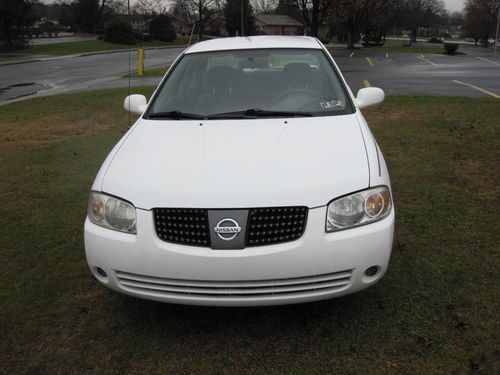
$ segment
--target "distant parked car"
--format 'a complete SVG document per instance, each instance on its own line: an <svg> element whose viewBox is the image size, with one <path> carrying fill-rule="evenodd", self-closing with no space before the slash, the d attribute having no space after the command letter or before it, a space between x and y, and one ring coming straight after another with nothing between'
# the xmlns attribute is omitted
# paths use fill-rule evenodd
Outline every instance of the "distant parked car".
<svg viewBox="0 0 500 375"><path fill-rule="evenodd" d="M489 39L488 40L488 44L491 46L495 46L495 39L491 38ZM496 45L499 46L500 46L500 39L496 41Z"/></svg>
<svg viewBox="0 0 500 375"><path fill-rule="evenodd" d="M439 37L434 36L432 37L428 40L428 43L441 43L439 44L443 43L443 39Z"/></svg>

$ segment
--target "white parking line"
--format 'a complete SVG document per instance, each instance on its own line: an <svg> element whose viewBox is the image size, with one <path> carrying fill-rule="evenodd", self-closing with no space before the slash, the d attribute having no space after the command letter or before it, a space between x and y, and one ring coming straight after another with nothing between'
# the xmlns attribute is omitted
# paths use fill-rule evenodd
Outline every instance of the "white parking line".
<svg viewBox="0 0 500 375"><path fill-rule="evenodd" d="M417 58L435 67L438 67L438 65L427 59L422 55L418 56L417 57Z"/></svg>
<svg viewBox="0 0 500 375"><path fill-rule="evenodd" d="M472 84L456 80L454 80L452 81L458 84L470 87L476 90L491 96L495 98L500 99L500 95L498 95L494 93L479 87Z"/></svg>
<svg viewBox="0 0 500 375"><path fill-rule="evenodd" d="M350 57L351 59L354 54L354 52L353 52L349 55L349 59Z"/></svg>
<svg viewBox="0 0 500 375"><path fill-rule="evenodd" d="M492 64L500 66L500 63L492 61L488 59L480 57L478 57L476 58Z"/></svg>

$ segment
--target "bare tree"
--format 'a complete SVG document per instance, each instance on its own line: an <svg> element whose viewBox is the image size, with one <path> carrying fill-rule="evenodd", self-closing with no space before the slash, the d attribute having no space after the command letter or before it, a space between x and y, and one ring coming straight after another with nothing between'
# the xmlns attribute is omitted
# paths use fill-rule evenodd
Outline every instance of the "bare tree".
<svg viewBox="0 0 500 375"><path fill-rule="evenodd" d="M109 14L114 12L114 8L119 9L121 4L121 0L100 0L99 3L98 20L97 24L98 24L102 23Z"/></svg>
<svg viewBox="0 0 500 375"><path fill-rule="evenodd" d="M418 27L428 27L433 25L439 17L445 10L443 0L405 0L402 7L401 18L402 25L410 30L411 34L410 44L416 42Z"/></svg>
<svg viewBox="0 0 500 375"><path fill-rule="evenodd" d="M303 19L304 23L310 28L313 36L318 36L319 29L324 20L327 16L329 7L332 5L333 1L331 0L297 0L298 6L302 9Z"/></svg>
<svg viewBox="0 0 500 375"><path fill-rule="evenodd" d="M162 14L166 14L168 10L168 2L165 0L137 0L134 6L134 13L150 16L154 16Z"/></svg>
<svg viewBox="0 0 500 375"><path fill-rule="evenodd" d="M366 18L368 10L368 0L339 0L335 7L332 8L331 12L332 16L336 23L342 25L346 32L347 32L348 48L352 49L354 46L355 37L354 36L355 32L359 30L362 23Z"/></svg>
<svg viewBox="0 0 500 375"><path fill-rule="evenodd" d="M478 40L482 38L485 47L488 47L488 41L491 35L493 35L496 25L498 10L499 5L500 7L500 1L496 0L466 0L465 7L465 25L464 25L467 35L474 38L477 46Z"/></svg>
<svg viewBox="0 0 500 375"><path fill-rule="evenodd" d="M277 6L277 0L254 0L252 1L251 1L254 11L255 9L256 14L273 14Z"/></svg>
<svg viewBox="0 0 500 375"><path fill-rule="evenodd" d="M96 32L99 25L103 25L109 15L116 13L114 9L120 10L122 0L78 0L74 2L74 9L75 21L77 25L87 31L91 31Z"/></svg>
<svg viewBox="0 0 500 375"><path fill-rule="evenodd" d="M331 19L336 25L340 25L343 30L347 33L348 48L354 48L355 36L361 32L365 33L365 41L379 43L384 38L387 27L394 21L400 6L402 0L337 0L335 6L331 8L329 12Z"/></svg>
<svg viewBox="0 0 500 375"><path fill-rule="evenodd" d="M221 12L223 2L219 0L176 0L173 7L176 8L176 13L182 16L184 23L191 25L196 25L197 34L200 41L203 39L203 33L207 25L215 21L215 16Z"/></svg>

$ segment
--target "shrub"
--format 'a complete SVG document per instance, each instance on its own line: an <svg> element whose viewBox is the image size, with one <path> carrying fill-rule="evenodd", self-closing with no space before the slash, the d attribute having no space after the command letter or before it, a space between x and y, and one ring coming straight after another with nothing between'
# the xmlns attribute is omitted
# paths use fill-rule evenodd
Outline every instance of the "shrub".
<svg viewBox="0 0 500 375"><path fill-rule="evenodd" d="M176 40L176 32L171 20L171 18L167 15L159 15L151 21L150 26L150 34L152 38L157 40L170 42Z"/></svg>
<svg viewBox="0 0 500 375"><path fill-rule="evenodd" d="M128 22L122 21L114 21L107 26L104 35L104 41L114 43L134 45L136 42L134 34L134 31L132 27Z"/></svg>
<svg viewBox="0 0 500 375"><path fill-rule="evenodd" d="M459 44L457 43L444 43L444 48L446 53L449 54L453 54L458 50Z"/></svg>
<svg viewBox="0 0 500 375"><path fill-rule="evenodd" d="M153 39L150 34L137 32L136 31L135 36L136 40L138 41L151 42Z"/></svg>

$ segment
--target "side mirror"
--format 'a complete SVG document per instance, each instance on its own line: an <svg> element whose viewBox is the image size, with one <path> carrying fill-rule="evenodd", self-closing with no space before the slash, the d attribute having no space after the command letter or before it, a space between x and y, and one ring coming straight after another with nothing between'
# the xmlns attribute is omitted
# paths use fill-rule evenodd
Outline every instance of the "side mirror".
<svg viewBox="0 0 500 375"><path fill-rule="evenodd" d="M139 95L135 94L133 95L127 96L124 101L124 109L127 111L141 115L146 110L147 106L147 101L145 96L143 95Z"/></svg>
<svg viewBox="0 0 500 375"><path fill-rule="evenodd" d="M363 88L358 91L356 99L356 104L360 109L375 105L383 102L385 97L384 91L382 89L373 87L369 87L367 88Z"/></svg>

